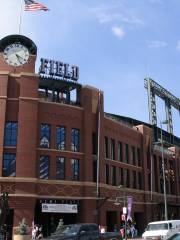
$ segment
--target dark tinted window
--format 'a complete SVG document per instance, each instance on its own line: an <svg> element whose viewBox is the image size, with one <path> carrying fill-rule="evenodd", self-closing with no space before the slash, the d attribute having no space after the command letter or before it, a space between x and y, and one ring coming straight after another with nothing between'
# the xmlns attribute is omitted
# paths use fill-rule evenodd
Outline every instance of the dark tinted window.
<svg viewBox="0 0 180 240"><path fill-rule="evenodd" d="M80 150L80 145L79 144L80 142L79 129L72 128L71 133L71 150L77 152Z"/></svg>
<svg viewBox="0 0 180 240"><path fill-rule="evenodd" d="M65 144L66 136L65 127L60 126L56 128L56 145L57 149L61 150L65 150Z"/></svg>
<svg viewBox="0 0 180 240"><path fill-rule="evenodd" d="M80 177L79 174L79 160L77 159L71 159L71 179L75 181L78 181Z"/></svg>
<svg viewBox="0 0 180 240"><path fill-rule="evenodd" d="M39 167L39 178L42 179L49 179L49 156L40 156Z"/></svg>
<svg viewBox="0 0 180 240"><path fill-rule="evenodd" d="M104 140L105 156L105 158L108 158L109 157L108 144L108 137L105 137Z"/></svg>
<svg viewBox="0 0 180 240"><path fill-rule="evenodd" d="M63 180L65 179L65 158L63 157L57 157L56 160L56 179Z"/></svg>
<svg viewBox="0 0 180 240"><path fill-rule="evenodd" d="M40 147L46 148L50 148L50 125L46 124L41 124L40 131Z"/></svg>
<svg viewBox="0 0 180 240"><path fill-rule="evenodd" d="M4 146L16 146L17 144L17 130L18 126L17 122L6 122L5 126L4 139Z"/></svg>
<svg viewBox="0 0 180 240"><path fill-rule="evenodd" d="M106 184L109 184L109 166L110 165L106 164Z"/></svg>
<svg viewBox="0 0 180 240"><path fill-rule="evenodd" d="M122 143L120 142L118 142L118 160L122 162L123 161L122 157L123 159L122 155L123 157L122 148Z"/></svg>
<svg viewBox="0 0 180 240"><path fill-rule="evenodd" d="M3 169L2 176L5 177L16 176L16 156L15 154L5 153L3 156Z"/></svg>

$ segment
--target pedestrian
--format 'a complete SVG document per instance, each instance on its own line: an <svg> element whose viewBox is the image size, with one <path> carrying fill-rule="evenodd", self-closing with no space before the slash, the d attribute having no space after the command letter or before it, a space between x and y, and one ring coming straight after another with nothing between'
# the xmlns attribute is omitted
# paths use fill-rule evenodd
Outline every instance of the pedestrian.
<svg viewBox="0 0 180 240"><path fill-rule="evenodd" d="M117 223L116 225L115 223L113 231L116 232L120 231L119 230Z"/></svg>
<svg viewBox="0 0 180 240"><path fill-rule="evenodd" d="M42 228L41 225L38 229L37 234L37 238L38 240L42 240L43 239L43 235Z"/></svg>
<svg viewBox="0 0 180 240"><path fill-rule="evenodd" d="M131 237L134 238L135 234L135 228L133 224L131 224L130 229Z"/></svg>
<svg viewBox="0 0 180 240"><path fill-rule="evenodd" d="M124 234L125 236L124 231L124 227L122 225L120 228L120 233L122 237L123 238L124 238Z"/></svg>
<svg viewBox="0 0 180 240"><path fill-rule="evenodd" d="M36 239L37 231L36 225L34 225L34 227L32 229L32 240L35 240Z"/></svg>
<svg viewBox="0 0 180 240"><path fill-rule="evenodd" d="M100 231L101 233L105 233L105 227L103 226L99 226Z"/></svg>

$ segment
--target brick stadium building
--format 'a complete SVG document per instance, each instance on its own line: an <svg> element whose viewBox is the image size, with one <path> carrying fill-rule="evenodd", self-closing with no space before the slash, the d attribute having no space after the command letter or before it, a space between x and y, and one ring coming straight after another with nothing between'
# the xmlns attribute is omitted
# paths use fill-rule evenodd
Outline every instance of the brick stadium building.
<svg viewBox="0 0 180 240"><path fill-rule="evenodd" d="M154 134L159 139L160 129L154 128L150 125L136 120L104 112L103 92L93 87L83 86L77 82L79 68L58 62L42 59L40 73L35 74L35 65L37 49L35 44L26 37L18 35L13 35L3 38L0 42L0 166L0 185L1 193L8 192L9 196L10 213L7 220L8 227L16 226L23 217L27 219L30 227L33 221L43 226L44 235L48 235L57 225L61 218L65 224L81 222L96 222L107 227L111 231L115 223L122 223L121 217L123 204L127 205L132 199L132 207L131 216L139 231L142 232L147 222L151 220L159 220L164 218L164 203L162 165L162 148L153 144ZM180 139L163 131L165 168L167 192L168 215L170 219L180 219ZM97 182L97 173L99 177Z"/></svg>

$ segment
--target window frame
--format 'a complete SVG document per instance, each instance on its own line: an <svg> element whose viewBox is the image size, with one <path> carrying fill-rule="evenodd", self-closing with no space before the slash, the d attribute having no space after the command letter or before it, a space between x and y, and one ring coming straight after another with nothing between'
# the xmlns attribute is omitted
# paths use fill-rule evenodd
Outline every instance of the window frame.
<svg viewBox="0 0 180 240"><path fill-rule="evenodd" d="M59 156L57 156L56 159L56 179L59 180L65 180L65 157ZM62 162L58 160L63 160L63 162ZM60 172L58 175L58 170ZM60 166L60 169L57 167ZM62 173L64 174L61 174Z"/></svg>
<svg viewBox="0 0 180 240"><path fill-rule="evenodd" d="M72 128L71 131L71 151L75 152L79 152L80 150L80 130L77 128ZM77 140L77 144L76 142Z"/></svg>
<svg viewBox="0 0 180 240"><path fill-rule="evenodd" d="M15 146L13 147L17 146L18 129L18 122L14 121L8 121L5 123L4 132L4 146ZM10 127L7 126L10 125Z"/></svg>
<svg viewBox="0 0 180 240"><path fill-rule="evenodd" d="M40 155L39 160L39 177L38 175L39 179L49 180L47 179L49 179L50 171L50 156L48 155ZM46 163L48 163L47 166L47 171L46 176L48 177L41 177L41 173L42 175L41 170L41 165L43 162L42 163L42 158L46 158L44 159L45 167L46 169Z"/></svg>
<svg viewBox="0 0 180 240"><path fill-rule="evenodd" d="M51 136L51 125L46 123L41 123L40 126L40 140L39 142L40 148L50 148ZM42 127L45 127L45 130L42 129ZM49 128L47 131L47 127Z"/></svg>
<svg viewBox="0 0 180 240"><path fill-rule="evenodd" d="M65 150L66 148L66 130L65 126L56 126L56 149L61 150Z"/></svg>
<svg viewBox="0 0 180 240"><path fill-rule="evenodd" d="M75 158L72 158L71 161L71 180L74 181L79 181L80 179L80 163L79 159ZM77 170L76 168L77 166Z"/></svg>
<svg viewBox="0 0 180 240"><path fill-rule="evenodd" d="M4 177L16 177L16 154L14 153L4 153L3 156L3 160L2 175ZM11 174L5 174L5 171L9 172L6 170L10 168L6 167L7 161L8 161L7 157L5 160L5 156L9 156L9 158L10 166L13 162L14 160L15 162L13 166L13 170ZM10 158L10 157L14 157L15 158Z"/></svg>

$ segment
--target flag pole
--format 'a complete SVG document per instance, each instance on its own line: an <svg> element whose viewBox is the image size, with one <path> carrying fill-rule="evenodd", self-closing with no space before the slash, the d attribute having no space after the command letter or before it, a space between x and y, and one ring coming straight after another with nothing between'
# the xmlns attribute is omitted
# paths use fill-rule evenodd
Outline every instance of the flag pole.
<svg viewBox="0 0 180 240"><path fill-rule="evenodd" d="M21 0L21 6L20 10L19 23L19 28L18 32L20 35L21 31L21 26L22 16L22 12L23 0Z"/></svg>

